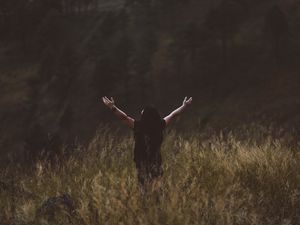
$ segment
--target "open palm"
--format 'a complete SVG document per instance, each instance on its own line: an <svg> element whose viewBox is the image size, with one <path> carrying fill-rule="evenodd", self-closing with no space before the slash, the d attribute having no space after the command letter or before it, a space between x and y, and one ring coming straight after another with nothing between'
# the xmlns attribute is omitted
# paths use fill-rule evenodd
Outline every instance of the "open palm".
<svg viewBox="0 0 300 225"><path fill-rule="evenodd" d="M114 105L115 107L115 103L113 97L112 99L112 96L110 100L109 98L105 96L106 97L102 97L102 100L105 105L109 108L111 109Z"/></svg>
<svg viewBox="0 0 300 225"><path fill-rule="evenodd" d="M192 97L191 96L188 100L188 97L185 97L183 102L183 106L187 106L191 105L192 101Z"/></svg>

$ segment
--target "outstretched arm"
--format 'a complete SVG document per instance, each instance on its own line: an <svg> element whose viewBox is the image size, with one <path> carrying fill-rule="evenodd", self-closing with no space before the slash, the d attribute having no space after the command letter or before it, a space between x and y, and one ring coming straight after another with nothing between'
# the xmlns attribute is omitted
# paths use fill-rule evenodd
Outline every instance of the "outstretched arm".
<svg viewBox="0 0 300 225"><path fill-rule="evenodd" d="M134 119L129 116L117 107L115 105L114 99L112 98L110 99L105 96L106 97L102 97L102 100L105 105L118 117L121 121L131 128L135 127L134 126Z"/></svg>
<svg viewBox="0 0 300 225"><path fill-rule="evenodd" d="M164 119L166 123L166 125L169 125L173 119L183 112L190 104L191 106L192 101L192 97L189 98L185 97L182 105L167 116Z"/></svg>

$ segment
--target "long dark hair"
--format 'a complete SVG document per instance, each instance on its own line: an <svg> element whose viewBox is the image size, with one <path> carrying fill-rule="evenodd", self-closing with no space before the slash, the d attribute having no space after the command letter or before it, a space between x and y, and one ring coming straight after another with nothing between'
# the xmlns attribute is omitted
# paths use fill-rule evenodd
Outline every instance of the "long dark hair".
<svg viewBox="0 0 300 225"><path fill-rule="evenodd" d="M144 133L150 136L160 136L160 132L162 127L162 120L160 115L157 109L153 106L146 106L143 111L141 117L141 122L143 130Z"/></svg>

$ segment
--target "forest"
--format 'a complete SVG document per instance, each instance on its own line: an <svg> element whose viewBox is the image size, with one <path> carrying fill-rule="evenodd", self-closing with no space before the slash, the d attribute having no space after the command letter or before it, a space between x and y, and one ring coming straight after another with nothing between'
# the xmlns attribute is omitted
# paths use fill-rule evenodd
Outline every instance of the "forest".
<svg viewBox="0 0 300 225"><path fill-rule="evenodd" d="M76 224L80 225L111 224L180 224L298 225L300 220L300 177L299 173L300 135L300 0L294 0L44 0L0 0L0 225ZM181 104L185 96L193 96L193 104L185 114L179 117L165 131L162 152L164 176L151 186L145 195L141 194L137 179L137 172L133 162L133 133L120 123L101 101L102 96L114 97L117 106L137 120L144 106L150 104L156 105L163 117Z"/></svg>
<svg viewBox="0 0 300 225"><path fill-rule="evenodd" d="M156 0L150 1L135 0L117 1L75 0L2 0L0 4L0 80L1 90L0 107L1 133L0 146L2 155L10 154L19 155L40 153L40 149L59 149L64 144L71 145L77 142L85 145L92 138L99 124L107 123L116 124L115 120L99 102L103 95L114 96L118 105L131 115L137 118L142 107L147 104L154 104L159 108L162 115L166 114L179 104L186 95L194 96L195 106L184 121L179 120L173 128L203 130L208 129L227 130L247 124L258 123L268 126L279 126L293 131L299 124L299 65L298 60L300 53L300 7L298 1L245 0L201 1Z"/></svg>

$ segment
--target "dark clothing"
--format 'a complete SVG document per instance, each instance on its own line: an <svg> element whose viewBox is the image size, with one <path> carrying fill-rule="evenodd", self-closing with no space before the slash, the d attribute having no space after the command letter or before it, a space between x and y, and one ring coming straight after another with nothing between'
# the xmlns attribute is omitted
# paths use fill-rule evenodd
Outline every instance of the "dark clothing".
<svg viewBox="0 0 300 225"><path fill-rule="evenodd" d="M166 126L166 122L162 118L161 122L155 131L149 134L146 133L141 121L134 121L134 136L135 140L134 155L134 159L136 166L138 174L139 183L143 184L146 182L158 177L162 175L162 168L161 166L162 162L160 150L163 138L163 131Z"/></svg>

